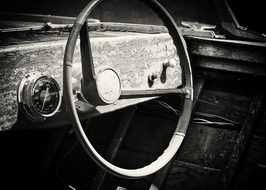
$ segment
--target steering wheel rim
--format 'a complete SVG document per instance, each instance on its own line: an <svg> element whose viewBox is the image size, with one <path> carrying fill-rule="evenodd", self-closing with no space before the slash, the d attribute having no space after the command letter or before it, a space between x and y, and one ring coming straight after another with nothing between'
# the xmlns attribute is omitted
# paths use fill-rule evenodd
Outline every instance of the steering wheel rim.
<svg viewBox="0 0 266 190"><path fill-rule="evenodd" d="M125 169L114 165L103 158L94 148L88 139L82 127L75 107L72 88L72 65L75 46L82 26L83 26L92 10L103 0L91 0L78 16L72 28L70 35L69 35L65 51L63 67L63 82L64 96L67 109L73 125L76 136L86 152L90 157L93 160L103 169L113 175L124 178L141 178L154 173L167 164L173 157L178 150L185 136L189 123L192 110L193 92L192 74L190 62L185 42L182 36L179 32L174 20L170 15L163 7L162 5L155 0L150 0L147 2L151 3L151 6L164 22L172 38L180 60L183 77L183 87L186 91L184 97L183 106L176 129L168 146L159 157L148 165L141 168L133 169Z"/></svg>

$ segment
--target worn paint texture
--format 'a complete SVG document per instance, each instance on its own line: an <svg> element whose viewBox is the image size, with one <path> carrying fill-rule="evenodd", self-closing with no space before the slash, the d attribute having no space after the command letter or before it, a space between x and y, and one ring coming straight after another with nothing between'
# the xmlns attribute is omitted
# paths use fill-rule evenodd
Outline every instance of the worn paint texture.
<svg viewBox="0 0 266 190"><path fill-rule="evenodd" d="M169 35L167 34L151 34L127 35L125 34L121 36L109 37L99 37L91 39L92 49L96 73L100 71L104 67L111 67L118 73L121 79L122 89L145 89L168 88L174 88L181 85L181 69L179 63L179 59L176 54L176 50ZM5 46L0 49L0 131L11 129L13 124L17 121L18 104L17 103L17 89L22 78L28 73L37 71L44 74L53 76L58 82L62 89L62 70L64 51L66 40L56 40L51 42L33 43L9 46ZM73 85L78 91L80 86L81 70L79 40L75 49L73 65ZM163 74L163 60L171 58L175 59L178 64L173 68L168 68ZM158 77L152 86L148 86L148 74L156 73ZM161 79L162 74L167 78Z"/></svg>

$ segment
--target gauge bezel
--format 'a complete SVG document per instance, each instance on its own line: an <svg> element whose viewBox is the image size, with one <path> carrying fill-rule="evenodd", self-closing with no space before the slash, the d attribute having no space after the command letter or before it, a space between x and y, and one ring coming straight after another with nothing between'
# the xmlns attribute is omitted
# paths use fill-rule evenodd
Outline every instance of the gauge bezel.
<svg viewBox="0 0 266 190"><path fill-rule="evenodd" d="M18 102L23 111L25 116L32 121L38 122L39 121L43 121L47 118L53 116L59 109L61 105L62 99L62 92L60 87L58 83L53 77L39 73L30 73L23 78L19 86L18 91ZM34 92L35 91L33 91L37 81L38 81L43 78L47 78L45 79L52 81L56 87L59 95L59 99L56 107L53 112L49 113L41 113L36 107L33 102Z"/></svg>
<svg viewBox="0 0 266 190"><path fill-rule="evenodd" d="M98 73L96 79L96 83L97 93L100 98L104 103L109 104L115 103L120 97L121 95L121 90L122 86L120 77L118 73L113 69L109 67L105 67L107 68L102 68ZM115 74L115 75L117 78L119 82L119 90L118 94L119 94L115 99L109 100L105 98L102 94L101 90L99 88L99 79L101 75L105 72L107 71L110 71Z"/></svg>

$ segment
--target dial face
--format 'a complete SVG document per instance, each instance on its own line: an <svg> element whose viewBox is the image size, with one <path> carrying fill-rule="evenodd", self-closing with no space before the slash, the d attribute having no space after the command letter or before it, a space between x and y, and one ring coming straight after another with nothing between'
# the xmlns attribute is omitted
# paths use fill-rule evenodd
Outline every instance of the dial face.
<svg viewBox="0 0 266 190"><path fill-rule="evenodd" d="M34 107L40 114L47 115L51 114L56 111L60 103L60 90L58 85L56 81L50 77L44 76L38 79L35 83L32 90L32 103Z"/></svg>
<svg viewBox="0 0 266 190"><path fill-rule="evenodd" d="M100 96L105 102L109 103L113 103L117 100L119 99L121 92L121 84L120 79L118 75L114 70L110 69L105 69L98 74L97 79L97 84L98 92Z"/></svg>

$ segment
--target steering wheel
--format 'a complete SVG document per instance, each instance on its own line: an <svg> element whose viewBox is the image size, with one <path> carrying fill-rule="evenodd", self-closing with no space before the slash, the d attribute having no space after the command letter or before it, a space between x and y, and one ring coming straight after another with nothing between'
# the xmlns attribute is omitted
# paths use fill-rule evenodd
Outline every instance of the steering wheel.
<svg viewBox="0 0 266 190"><path fill-rule="evenodd" d="M77 39L80 33L82 71L83 75L82 88L85 99L86 98L98 105L101 104L112 104L112 101L106 101L98 95L97 87L96 74L94 73L93 62L90 45L87 23L87 19L91 11L103 0L91 0L81 12L74 23L73 27L68 39L65 51L63 69L63 82L64 96L67 110L71 119L74 130L78 140L81 144L88 155L104 170L116 176L124 178L140 178L151 174L157 171L167 164L173 157L178 150L185 136L190 120L192 110L193 92L192 74L190 62L185 42L182 36L179 32L175 21L161 4L155 0L143 1L146 3L157 13L164 23L167 28L175 46L179 57L182 71L182 87L178 87L175 91L169 91L183 97L182 98L182 107L180 116L175 130L168 146L160 156L154 161L145 167L134 169L127 169L116 166L104 159L94 148L88 139L81 125L74 102L72 86L72 66L74 51ZM170 92L166 90L162 90L160 94L166 94Z"/></svg>

